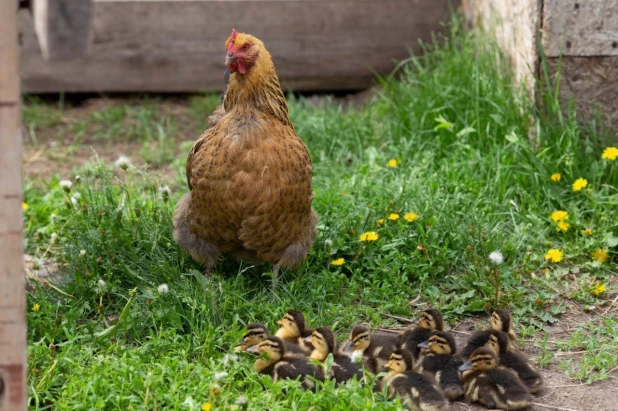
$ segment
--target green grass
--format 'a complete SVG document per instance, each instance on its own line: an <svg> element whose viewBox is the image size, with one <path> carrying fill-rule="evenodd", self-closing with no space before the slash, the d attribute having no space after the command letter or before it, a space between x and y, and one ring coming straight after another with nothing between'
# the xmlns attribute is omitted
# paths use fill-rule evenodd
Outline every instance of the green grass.
<svg viewBox="0 0 618 411"><path fill-rule="evenodd" d="M361 386L334 387L329 383L315 394L287 388L298 383L275 384L251 370L251 360L243 356L230 367L223 359L249 322L260 321L272 324L289 308L303 309L310 325L331 325L343 338L354 324L389 325L379 313L410 315L429 304L439 307L450 321L508 305L527 336L564 312L564 298L598 306L607 304L606 296L616 292L609 283L616 265L618 177L615 163L600 158L608 136L594 128L579 126L574 114L560 115L555 104L541 114L512 83L504 63L496 60L494 47L485 39L461 32L455 23L448 38L402 65L399 81L383 77L381 94L362 107L347 110L330 103L316 108L302 99L290 98L291 116L298 133L308 146L314 163L315 208L320 217L319 234L305 264L296 271L284 273L277 294L270 291L270 268L225 260L210 278L172 240L171 217L176 200L186 191L183 178L184 154L170 162L180 177L175 181L162 181L137 169L121 170L96 159L80 171L68 194L57 184L70 176L57 176L48 181L26 181L26 248L37 258L52 257L65 264L61 282L37 284L28 296L29 307L39 304L41 309L29 312L29 366L30 406L42 409L197 409L204 402L231 409L240 395L247 395L250 409L308 409L311 403L321 409L397 409L397 405ZM96 111L81 128L99 130L107 139L113 127L132 118L130 130L116 130L139 141L156 140L170 153L170 128L175 120L166 120L145 100L143 107ZM593 377L577 364L566 367L572 377L588 381L604 377L615 364L606 357L617 349L615 322L591 349L601 352L602 359L590 353L598 367ZM216 97L197 97L191 101L191 117L205 122ZM549 217L554 210L568 210L571 228L560 233ZM27 105L25 120L39 124L58 114L41 115L39 102ZM563 251L565 260L557 264L544 260L550 247ZM494 268L487 255L496 249L504 254L506 263ZM369 230L380 234L377 242L362 244L358 237ZM602 264L590 257L596 249L607 249L610 257ZM574 193L570 186L579 177L589 180L586 189ZM173 187L169 202L159 189L163 184ZM413 223L402 219L410 211L420 215ZM604 293L591 293L597 284L608 284ZM214 373L226 370L230 374L216 382ZM346 259L340 269L329 263L338 258ZM551 173L562 173L561 182L551 182ZM170 292L162 294L156 288L167 283ZM391 158L399 161L396 167L386 166ZM395 213L402 217L394 221L386 218ZM591 227L590 237L580 231Z"/></svg>

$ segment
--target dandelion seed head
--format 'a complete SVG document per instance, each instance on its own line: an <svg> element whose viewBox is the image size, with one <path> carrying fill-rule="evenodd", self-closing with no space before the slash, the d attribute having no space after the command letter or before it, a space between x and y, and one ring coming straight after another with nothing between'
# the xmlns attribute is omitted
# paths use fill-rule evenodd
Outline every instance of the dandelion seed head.
<svg viewBox="0 0 618 411"><path fill-rule="evenodd" d="M168 293L169 292L169 288L167 284L160 284L157 288L159 294L163 295Z"/></svg>
<svg viewBox="0 0 618 411"><path fill-rule="evenodd" d="M498 250L494 251L493 251L489 254L489 258L492 263L496 265L499 265L503 263L504 262L504 258L502 253Z"/></svg>
<svg viewBox="0 0 618 411"><path fill-rule="evenodd" d="M221 372L215 372L214 375L214 380L216 381L220 381L222 380L229 375L228 372L223 371Z"/></svg>
<svg viewBox="0 0 618 411"><path fill-rule="evenodd" d="M235 401L235 404L239 406L240 407L244 407L248 404L248 400L247 396L243 394L244 395L240 395Z"/></svg>
<svg viewBox="0 0 618 411"><path fill-rule="evenodd" d="M223 358L223 363L225 367L229 367L229 366L238 361L238 356L234 354L225 354Z"/></svg>
<svg viewBox="0 0 618 411"><path fill-rule="evenodd" d="M62 180L57 184L59 184L59 188L60 186L64 191L68 193L71 191L72 183L70 180Z"/></svg>
<svg viewBox="0 0 618 411"><path fill-rule="evenodd" d="M115 162L115 166L116 166L126 171L126 170L132 166L131 160L126 156L121 154Z"/></svg>

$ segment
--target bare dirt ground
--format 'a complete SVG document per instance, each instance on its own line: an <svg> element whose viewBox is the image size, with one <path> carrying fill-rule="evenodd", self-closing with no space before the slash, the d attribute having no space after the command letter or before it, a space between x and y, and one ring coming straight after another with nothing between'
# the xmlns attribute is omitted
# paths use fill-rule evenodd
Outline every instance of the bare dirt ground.
<svg viewBox="0 0 618 411"><path fill-rule="evenodd" d="M546 327L545 332L538 332L534 337L527 340L523 352L535 362L542 351L534 345L546 340L549 345L549 351L554 354L551 362L540 370L545 382L544 388L535 396L533 410L577 411L618 411L618 369L609 371L609 378L589 385L567 377L564 371L558 368L560 362L569 359L576 360L586 351L562 352L555 347L557 342L569 339L574 329L588 321L597 321L605 316L618 316L618 304L615 299L608 307L596 308L588 313L578 304L567 301L571 310L562 315L558 323ZM53 126L39 129L34 140L28 128L24 127L25 144L23 158L25 175L29 178L43 180L56 173L68 177L73 169L90 160L95 152L106 162L111 163L121 154L129 155L135 164L143 164L138 154L144 147L144 142L115 140L111 142L86 136L78 141L72 133L72 125L81 120L88 120L93 113L109 107L117 107L130 102L127 98L104 99L94 98L85 100L74 106L65 108L61 118ZM162 100L158 107L164 114L177 119L177 132L172 137L176 143L193 140L199 135L196 121L190 116L187 98L177 97ZM44 279L56 273L59 268L51 261L39 262L35 265L29 256L25 256L25 268L31 278ZM487 318L479 318L459 322L453 330L459 347L464 344L467 337L476 328L487 327ZM176 173L164 164L148 167L165 178L174 178ZM450 411L481 410L486 408L462 403L452 403ZM345 97L340 100L343 104L362 102L373 94L365 92L355 97ZM176 144L174 155L185 156ZM320 101L319 96L308 99L317 105Z"/></svg>

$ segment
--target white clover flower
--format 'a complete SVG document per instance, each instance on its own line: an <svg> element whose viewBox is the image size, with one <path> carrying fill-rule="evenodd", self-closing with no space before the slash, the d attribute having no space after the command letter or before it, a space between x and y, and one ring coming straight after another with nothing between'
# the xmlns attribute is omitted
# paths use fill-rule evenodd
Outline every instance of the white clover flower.
<svg viewBox="0 0 618 411"><path fill-rule="evenodd" d="M223 371L221 372L215 372L214 377L215 381L220 381L229 375L228 372Z"/></svg>
<svg viewBox="0 0 618 411"><path fill-rule="evenodd" d="M324 242L325 246L327 247L331 247L333 243L333 240L331 239L326 239Z"/></svg>
<svg viewBox="0 0 618 411"><path fill-rule="evenodd" d="M223 358L223 363L225 367L228 367L232 364L238 361L238 356L234 354L225 354Z"/></svg>
<svg viewBox="0 0 618 411"><path fill-rule="evenodd" d="M124 155L120 155L116 161L115 162L115 166L116 166L126 171L128 168L132 167L132 163L128 157Z"/></svg>
<svg viewBox="0 0 618 411"><path fill-rule="evenodd" d="M160 284L157 288L158 292L163 295L168 293L169 292L169 288L167 284Z"/></svg>
<svg viewBox="0 0 618 411"><path fill-rule="evenodd" d="M246 395L241 395L235 400L235 404L239 406L240 407L245 407L248 403L248 399Z"/></svg>
<svg viewBox="0 0 618 411"><path fill-rule="evenodd" d="M97 288L99 292L103 292L107 291L107 285L105 281L101 279L99 279L97 283Z"/></svg>
<svg viewBox="0 0 618 411"><path fill-rule="evenodd" d="M363 356L363 352L359 350L355 350L350 356L353 362L357 363L361 363L362 361Z"/></svg>
<svg viewBox="0 0 618 411"><path fill-rule="evenodd" d="M59 186L66 192L69 193L71 189L72 185L72 182L69 180L62 180L59 182Z"/></svg>
<svg viewBox="0 0 618 411"><path fill-rule="evenodd" d="M79 255L81 256L85 256L86 254L86 250L82 249L81 251L80 249Z"/></svg>
<svg viewBox="0 0 618 411"><path fill-rule="evenodd" d="M494 263L495 265L499 265L503 263L504 262L504 258L502 253L498 250L497 250L495 251L494 251L489 254L489 258L493 264Z"/></svg>

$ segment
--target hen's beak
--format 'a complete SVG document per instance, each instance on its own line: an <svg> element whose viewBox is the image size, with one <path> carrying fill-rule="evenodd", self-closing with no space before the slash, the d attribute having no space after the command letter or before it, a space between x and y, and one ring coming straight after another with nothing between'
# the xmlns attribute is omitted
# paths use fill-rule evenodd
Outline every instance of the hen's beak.
<svg viewBox="0 0 618 411"><path fill-rule="evenodd" d="M247 352L255 354L259 354L260 353L259 346L260 345L256 345L251 347L246 350Z"/></svg>
<svg viewBox="0 0 618 411"><path fill-rule="evenodd" d="M460 366L458 370L463 372L464 371L468 370L472 368L472 364L470 360L464 363L464 364Z"/></svg>
<svg viewBox="0 0 618 411"><path fill-rule="evenodd" d="M230 53L228 53L226 54L225 65L228 66L234 63L238 60L238 57Z"/></svg>
<svg viewBox="0 0 618 411"><path fill-rule="evenodd" d="M428 349L429 347L428 341L427 341L420 343L416 346L419 348L423 348Z"/></svg>
<svg viewBox="0 0 618 411"><path fill-rule="evenodd" d="M354 347L354 343L353 341L349 341L347 345L344 347L344 351L349 351Z"/></svg>

